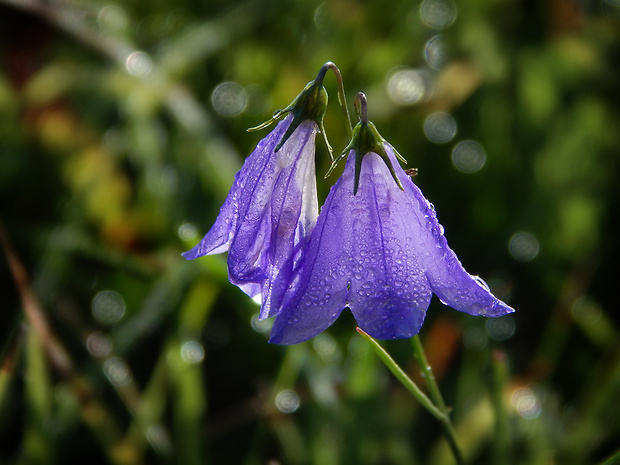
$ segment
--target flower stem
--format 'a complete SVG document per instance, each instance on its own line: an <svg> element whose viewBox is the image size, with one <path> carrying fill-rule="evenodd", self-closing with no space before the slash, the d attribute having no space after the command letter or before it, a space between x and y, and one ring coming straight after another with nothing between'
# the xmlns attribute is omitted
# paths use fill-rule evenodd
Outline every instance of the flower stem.
<svg viewBox="0 0 620 465"><path fill-rule="evenodd" d="M333 62L329 61L330 62L326 62L324 66L327 67L333 71L336 77L338 88L338 99L345 119L347 123L346 128L349 139L351 139L352 135L352 126L348 109L346 99L342 77L339 69Z"/></svg>
<svg viewBox="0 0 620 465"><path fill-rule="evenodd" d="M436 407L433 403L411 379L407 375L397 364L382 346L377 341L359 327L355 330L368 342L379 357L387 367L401 383L414 397L425 408L438 420L443 423L446 419L446 414Z"/></svg>
<svg viewBox="0 0 620 465"><path fill-rule="evenodd" d="M431 368L427 360L419 335L416 335L411 339L413 348L413 353L414 357L421 368L431 397L440 410L447 415L448 411Z"/></svg>
<svg viewBox="0 0 620 465"><path fill-rule="evenodd" d="M619 463L620 461L620 449L616 451L612 454L612 455L608 457L602 462L600 462L600 465L614 465Z"/></svg>
<svg viewBox="0 0 620 465"><path fill-rule="evenodd" d="M425 356L421 343L418 338L414 345L414 351L416 354L416 359L425 361L421 365L427 375L427 384L430 377L435 388L431 388L429 383L429 390L435 399L435 403L428 397L421 390L407 374L402 370L385 350L377 341L359 327L355 329L368 342L383 362L394 375L422 406L428 410L441 424L445 435L456 461L457 465L464 465L464 459L456 441L456 435L446 408Z"/></svg>
<svg viewBox="0 0 620 465"><path fill-rule="evenodd" d="M459 465L464 464L464 460L456 439L455 432L449 415L450 409L446 406L435 378L430 365L426 357L419 335L415 335L412 339L413 353L414 357L421 368L431 397L434 403L443 414L440 420L445 435L456 461Z"/></svg>

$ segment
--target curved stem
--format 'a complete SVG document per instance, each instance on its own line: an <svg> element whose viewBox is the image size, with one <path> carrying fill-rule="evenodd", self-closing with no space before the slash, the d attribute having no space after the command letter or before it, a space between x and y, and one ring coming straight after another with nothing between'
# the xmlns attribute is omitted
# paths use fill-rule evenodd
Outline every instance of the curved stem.
<svg viewBox="0 0 620 465"><path fill-rule="evenodd" d="M403 385L414 397L425 408L437 419L443 423L445 420L445 413L438 409L433 403L396 363L392 358L379 343L359 327L355 330L368 342L379 357L388 368Z"/></svg>
<svg viewBox="0 0 620 465"><path fill-rule="evenodd" d="M352 137L352 127L349 113L348 108L346 102L346 97L344 89L343 81L341 73L338 67L332 62L328 60L324 66L333 71L336 77L337 82L338 86L338 99L345 119L347 123L346 128L349 139Z"/></svg>
<svg viewBox="0 0 620 465"><path fill-rule="evenodd" d="M354 105L359 119L362 124L368 124L367 105L367 100L366 96L363 92L359 92L356 96Z"/></svg>
<svg viewBox="0 0 620 465"><path fill-rule="evenodd" d="M414 338L414 349L416 359L424 361L422 365L425 373L429 373L433 380L434 388L429 388L431 395L434 399L435 403L424 394L421 390L414 382L396 363L380 344L364 331L358 327L356 329L361 336L368 342L383 362L403 385L423 407L427 409L441 424L446 438L454 456L457 465L465 465L463 457L456 440L456 435L446 408L425 356L421 343L416 335Z"/></svg>
<svg viewBox="0 0 620 465"><path fill-rule="evenodd" d="M433 373L431 368L427 360L419 335L416 335L411 339L413 348L413 353L414 357L421 368L431 397L435 403L443 412L447 412L446 406Z"/></svg>
<svg viewBox="0 0 620 465"><path fill-rule="evenodd" d="M414 357L421 368L431 397L439 409L443 414L443 418L440 420L447 440L451 448L457 464L464 464L464 460L456 439L455 432L449 414L450 409L446 406L435 378L430 365L426 357L419 335L415 335L412 339L413 353Z"/></svg>

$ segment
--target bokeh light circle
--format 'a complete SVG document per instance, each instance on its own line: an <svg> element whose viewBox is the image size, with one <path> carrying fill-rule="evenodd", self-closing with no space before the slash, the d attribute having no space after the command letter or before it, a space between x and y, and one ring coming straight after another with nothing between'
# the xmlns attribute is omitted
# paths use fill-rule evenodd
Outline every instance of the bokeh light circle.
<svg viewBox="0 0 620 465"><path fill-rule="evenodd" d="M238 115L244 110L247 102L247 97L244 89L238 84L234 82L224 82L215 87L212 93L211 98L212 104L214 108L220 115L230 117Z"/></svg>
<svg viewBox="0 0 620 465"><path fill-rule="evenodd" d="M510 315L499 317L486 319L486 331L490 338L499 341L504 341L512 337L515 333L516 327L514 318Z"/></svg>
<svg viewBox="0 0 620 465"><path fill-rule="evenodd" d="M183 359L186 363L193 364L197 364L201 362L204 358L205 352L203 346L197 341L186 341L181 347L181 355Z"/></svg>
<svg viewBox="0 0 620 465"><path fill-rule="evenodd" d="M293 413L299 408L300 404L300 400L298 395L295 391L289 390L283 390L277 394L275 402L277 409L284 413Z"/></svg>
<svg viewBox="0 0 620 465"><path fill-rule="evenodd" d="M112 384L116 386L127 386L132 380L131 372L125 361L117 357L113 357L105 361L103 368L105 375Z"/></svg>
<svg viewBox="0 0 620 465"><path fill-rule="evenodd" d="M124 298L118 293L111 290L105 290L96 294L92 301L91 310L94 317L103 324L113 324L121 320L125 313L126 308Z"/></svg>
<svg viewBox="0 0 620 465"><path fill-rule="evenodd" d="M420 7L420 15L425 24L430 28L441 29L448 27L453 23L457 15L457 8L455 3L451 0L424 0Z"/></svg>
<svg viewBox="0 0 620 465"><path fill-rule="evenodd" d="M461 172L470 174L478 171L483 168L486 162L486 154L482 145L475 141L471 140L465 140L456 144L452 152L452 160L455 167Z"/></svg>
<svg viewBox="0 0 620 465"><path fill-rule="evenodd" d="M396 103L400 105L411 105L426 101L430 96L432 92L432 82L430 74L424 70L412 69L398 69L388 75L387 82L387 92L390 98Z"/></svg>
<svg viewBox="0 0 620 465"><path fill-rule="evenodd" d="M509 251L512 257L518 261L526 262L535 259L540 250L540 246L536 237L532 234L528 232L516 232L509 240Z"/></svg>
<svg viewBox="0 0 620 465"><path fill-rule="evenodd" d="M424 52L424 57L426 61L432 68L437 69L441 68L445 64L446 60L446 56L445 43L441 35L436 35L427 41L425 45Z"/></svg>
<svg viewBox="0 0 620 465"><path fill-rule="evenodd" d="M428 115L424 123L424 133L429 140L436 143L443 143L448 142L454 138L457 132L457 124L455 119L450 114L443 112L436 112Z"/></svg>
<svg viewBox="0 0 620 465"><path fill-rule="evenodd" d="M153 65L150 57L147 53L140 51L136 51L127 56L125 63L126 69L129 74L133 76L140 77L144 77L148 75L151 71Z"/></svg>

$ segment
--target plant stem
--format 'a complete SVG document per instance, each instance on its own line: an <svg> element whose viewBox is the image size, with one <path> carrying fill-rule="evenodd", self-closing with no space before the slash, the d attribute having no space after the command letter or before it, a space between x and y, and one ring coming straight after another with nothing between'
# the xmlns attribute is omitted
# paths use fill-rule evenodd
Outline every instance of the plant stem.
<svg viewBox="0 0 620 465"><path fill-rule="evenodd" d="M411 339L413 348L413 354L422 371L431 397L440 410L447 415L448 411L431 368L427 360L419 335L416 335Z"/></svg>
<svg viewBox="0 0 620 465"><path fill-rule="evenodd" d="M449 415L450 410L446 405L443 399L442 395L424 351L419 335L415 335L412 339L413 354L423 373L431 398L435 404L443 414L443 418L440 420L447 440L455 458L457 464L464 464L464 460L456 439L456 435Z"/></svg>
<svg viewBox="0 0 620 465"><path fill-rule="evenodd" d="M618 450L602 462L601 461L600 465L614 465L620 463L620 450Z"/></svg>
<svg viewBox="0 0 620 465"><path fill-rule="evenodd" d="M357 330L364 339L368 341L379 357L395 376L403 385L420 403L425 408L437 419L440 421L444 421L446 415L436 407L433 403L396 363L392 358L378 342L368 334L360 328L358 326Z"/></svg>
<svg viewBox="0 0 620 465"><path fill-rule="evenodd" d="M346 121L346 128L349 139L353 138L352 137L352 127L349 113L347 105L342 76L338 67L332 62L328 62L324 65L329 67L335 74L338 86L338 98L344 117Z"/></svg>
<svg viewBox="0 0 620 465"><path fill-rule="evenodd" d="M435 403L428 397L421 390L401 368L396 363L380 344L364 331L358 327L357 330L364 339L369 342L371 346L386 366L423 407L425 408L441 423L444 433L458 465L464 465L464 461L456 440L456 436L444 403L433 377L436 393L431 392L432 396L439 395L439 402L435 399ZM424 361L426 360L421 344L418 340L420 350L417 354L422 356ZM426 362L423 366L426 367L431 376L430 368ZM439 407L434 404L439 404Z"/></svg>

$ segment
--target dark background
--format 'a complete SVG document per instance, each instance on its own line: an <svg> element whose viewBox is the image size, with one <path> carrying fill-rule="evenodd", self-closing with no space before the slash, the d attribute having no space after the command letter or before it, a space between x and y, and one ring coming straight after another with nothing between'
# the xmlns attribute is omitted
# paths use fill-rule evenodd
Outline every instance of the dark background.
<svg viewBox="0 0 620 465"><path fill-rule="evenodd" d="M458 313L433 298L421 336L455 423L457 438L469 464L599 464L618 452L620 372L618 295L618 160L620 153L620 4L617 0L595 1L328 1L128 1L112 4L84 1L0 0L0 219L3 252L0 256L0 463L181 464L429 464L452 463L438 424L396 382L356 332L354 319L346 312L325 334L292 348L267 344L269 322L256 321L258 307L226 279L225 254L187 262L179 256L208 231L244 158L267 132L246 133L289 103L328 59L341 67L350 108L356 91L367 93L370 119L419 173L415 180L435 207L450 244L470 273L481 275L497 295L516 309L516 313L493 321ZM348 143L332 74L325 81L331 100L324 122L336 153ZM451 114L458 130L439 140L425 133L427 117L438 112ZM397 361L423 386L407 340L383 343ZM321 202L342 168L323 182L330 161L319 138L317 145L317 175ZM479 153L459 158L458 143L475 140L484 151L483 167Z"/></svg>

